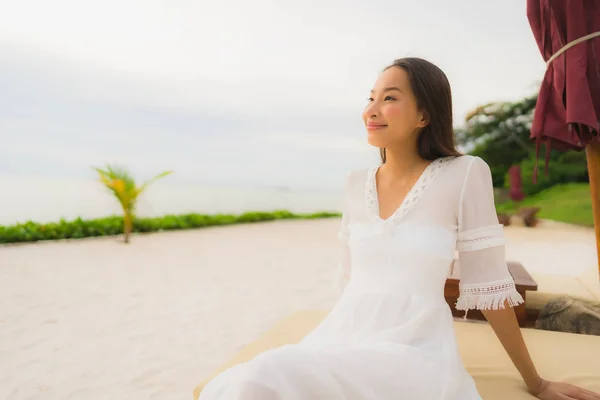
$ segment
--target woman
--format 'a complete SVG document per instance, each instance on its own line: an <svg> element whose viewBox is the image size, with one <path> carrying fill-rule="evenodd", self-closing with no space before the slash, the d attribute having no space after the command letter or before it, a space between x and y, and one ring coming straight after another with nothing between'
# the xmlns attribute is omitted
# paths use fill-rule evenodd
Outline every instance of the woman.
<svg viewBox="0 0 600 400"><path fill-rule="evenodd" d="M538 375L523 341L512 306L522 303L505 261L503 229L496 216L490 169L481 158L460 155L454 148L450 86L444 73L431 63L416 57L397 60L382 72L373 89L363 116L370 144L381 149L382 165L370 169L354 171L347 177L340 237L344 250L341 264L343 292L339 300L326 318L299 343L267 351L248 362L229 369L212 380L201 393L200 400L354 400L417 399L472 400L481 398L472 379L462 365L453 328L453 318L444 298L444 285L454 254L458 251L461 267L461 286L457 309L481 309L520 373L529 391L541 399L566 399L599 400L599 395L567 384L546 381Z"/></svg>

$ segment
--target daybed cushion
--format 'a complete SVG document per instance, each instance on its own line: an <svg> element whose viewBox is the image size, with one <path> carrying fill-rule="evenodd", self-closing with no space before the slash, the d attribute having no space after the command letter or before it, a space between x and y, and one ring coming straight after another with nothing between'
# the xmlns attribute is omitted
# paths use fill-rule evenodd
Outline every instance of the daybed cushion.
<svg viewBox="0 0 600 400"><path fill-rule="evenodd" d="M487 322L455 321L455 327L462 358L469 373L475 378L477 386L484 400L530 400L536 398L528 394L518 373ZM600 393L600 337L596 336L554 332L529 329L521 329L533 359L540 374L547 379L566 381ZM290 315L253 342L247 345L228 362L221 366L194 390L194 398L197 400L204 385L217 374L232 366L249 360L263 351L286 344L297 342L320 322L328 312L319 310L303 310Z"/></svg>

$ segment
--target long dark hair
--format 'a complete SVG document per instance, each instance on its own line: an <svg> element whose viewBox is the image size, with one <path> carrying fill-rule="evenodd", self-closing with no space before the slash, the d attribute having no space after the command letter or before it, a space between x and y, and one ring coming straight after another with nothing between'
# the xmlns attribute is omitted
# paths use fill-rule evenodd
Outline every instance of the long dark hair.
<svg viewBox="0 0 600 400"><path fill-rule="evenodd" d="M401 68L407 72L412 90L416 98L418 108L424 112L428 119L428 124L419 133L417 144L417 151L422 158L428 160L434 160L440 157L463 155L455 149L453 122L451 89L448 79L442 70L435 65L423 59L410 57L398 59L388 66L384 70L394 67ZM380 151L382 163L386 163L386 151L384 147Z"/></svg>

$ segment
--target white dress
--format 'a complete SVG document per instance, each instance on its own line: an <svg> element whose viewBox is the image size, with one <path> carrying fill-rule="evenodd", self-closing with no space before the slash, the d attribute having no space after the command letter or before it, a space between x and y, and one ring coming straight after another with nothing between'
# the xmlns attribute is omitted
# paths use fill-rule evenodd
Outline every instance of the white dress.
<svg viewBox="0 0 600 400"><path fill-rule="evenodd" d="M461 267L460 295L457 309L487 309L520 304L523 300L516 290L505 261L503 227L499 223L495 209L490 168L481 158L469 156L439 158L430 164L393 215L384 220L379 215L375 174L378 167L351 172L347 178L340 236L344 251L340 266L341 296L327 317L300 342L266 351L250 361L228 369L209 382L200 395L200 400L376 400L419 399L472 400L481 398L472 379L463 366L457 346L451 312L444 298L444 287L451 263L457 250Z"/></svg>

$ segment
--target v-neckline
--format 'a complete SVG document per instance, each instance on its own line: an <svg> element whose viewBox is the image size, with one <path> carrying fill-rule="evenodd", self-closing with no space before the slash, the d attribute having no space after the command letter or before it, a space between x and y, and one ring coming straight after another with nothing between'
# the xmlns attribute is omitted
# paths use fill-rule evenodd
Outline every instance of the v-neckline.
<svg viewBox="0 0 600 400"><path fill-rule="evenodd" d="M420 198L421 194L428 183L435 174L431 171L436 171L440 169L434 167L451 157L438 158L429 163L425 169L421 173L418 178L406 194L399 206L386 218L382 218L380 214L380 205L377 182L377 174L382 164L372 168L369 175L369 179L367 179L367 205L373 218L381 222L386 223L402 218L417 202Z"/></svg>

